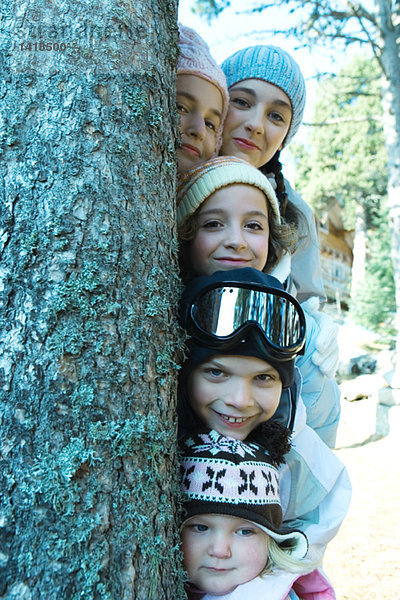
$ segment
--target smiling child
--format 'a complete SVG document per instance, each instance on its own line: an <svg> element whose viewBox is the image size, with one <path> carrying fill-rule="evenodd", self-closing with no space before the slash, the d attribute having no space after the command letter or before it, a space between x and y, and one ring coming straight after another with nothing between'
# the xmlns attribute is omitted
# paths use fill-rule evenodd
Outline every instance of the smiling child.
<svg viewBox="0 0 400 600"><path fill-rule="evenodd" d="M228 106L228 95L225 77L222 71L210 54L208 46L196 32L191 29L179 24L179 55L177 67L177 108L180 119L180 140L181 144L177 151L178 167L178 174L207 160L218 153L222 140L222 129Z"/></svg>
<svg viewBox="0 0 400 600"><path fill-rule="evenodd" d="M210 159L210 160L182 174L178 181L177 206L178 234L180 245L181 273L184 281L190 280L193 275L205 274L209 275L218 270L225 270L244 267L251 267L268 272L295 246L296 239L294 230L281 219L279 207L275 192L266 177L246 161L227 156Z"/></svg>

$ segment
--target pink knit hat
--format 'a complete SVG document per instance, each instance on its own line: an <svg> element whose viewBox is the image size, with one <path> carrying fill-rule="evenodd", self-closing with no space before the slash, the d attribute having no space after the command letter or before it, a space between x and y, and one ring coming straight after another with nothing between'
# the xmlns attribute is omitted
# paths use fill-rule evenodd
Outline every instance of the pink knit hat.
<svg viewBox="0 0 400 600"><path fill-rule="evenodd" d="M222 134L224 121L228 110L229 98L225 76L223 72L211 55L209 48L205 41L192 29L179 23L179 51L180 53L177 64L177 75L186 74L198 76L208 81L217 87L221 94L223 103L221 119L221 123L217 133L217 142L215 154L218 154L222 141Z"/></svg>

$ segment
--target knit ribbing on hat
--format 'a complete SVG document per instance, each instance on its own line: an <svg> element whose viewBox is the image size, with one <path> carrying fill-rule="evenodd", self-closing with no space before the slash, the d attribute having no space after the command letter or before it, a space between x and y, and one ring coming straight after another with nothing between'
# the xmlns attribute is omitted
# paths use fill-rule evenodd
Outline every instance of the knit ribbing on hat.
<svg viewBox="0 0 400 600"><path fill-rule="evenodd" d="M253 518L263 525L268 525L273 529L279 530L282 520L279 491L279 479L277 469L271 465L265 452L259 445L253 442L249 443L226 437L213 430L203 432L196 432L188 437L182 442L183 456L180 461L182 469L182 491L186 500L196 500L202 503L218 503L235 506L239 517L241 512L240 506L254 511Z"/></svg>
<svg viewBox="0 0 400 600"><path fill-rule="evenodd" d="M221 123L217 133L217 141L215 154L217 154L222 142L222 138L223 124L228 110L229 102L229 98L225 75L211 55L209 48L205 41L193 30L179 23L179 55L177 65L177 74L181 75L185 74L198 76L208 81L217 87L222 96L222 106Z"/></svg>
<svg viewBox="0 0 400 600"><path fill-rule="evenodd" d="M276 46L258 45L239 50L224 61L221 66L225 74L229 88L238 82L248 79L259 79L275 85L284 91L289 98L292 106L292 117L290 126L284 142L286 146L299 129L304 111L306 95L305 81L298 64L286 51Z"/></svg>
<svg viewBox="0 0 400 600"><path fill-rule="evenodd" d="M259 188L266 196L268 203L277 223L281 223L279 204L274 190L266 177L256 168L244 160L230 156L220 156L197 166L181 174L178 179L177 200L177 220L179 225L200 207L203 202L212 194L225 186L237 184L247 184Z"/></svg>

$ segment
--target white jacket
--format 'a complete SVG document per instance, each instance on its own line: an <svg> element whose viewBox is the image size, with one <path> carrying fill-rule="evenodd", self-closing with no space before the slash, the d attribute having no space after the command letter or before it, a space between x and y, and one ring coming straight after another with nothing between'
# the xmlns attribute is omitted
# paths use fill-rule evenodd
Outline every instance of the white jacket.
<svg viewBox="0 0 400 600"><path fill-rule="evenodd" d="M300 211L304 216L307 222L308 228L308 236L301 244L292 257L291 277L297 291L296 295L300 303L303 302L312 296L316 296L320 298L321 307L326 303L326 296L324 290L320 260L320 255L319 244L314 214L311 208L295 190L291 186L289 182L285 179L285 187L289 199Z"/></svg>
<svg viewBox="0 0 400 600"><path fill-rule="evenodd" d="M312 356L316 349L316 341L322 330L313 314L304 310L306 322L306 342L304 355L297 356L296 365L300 370L302 378L302 398L307 410L307 423L330 448L334 448L340 415L340 388L333 377L327 377L313 361ZM286 254L270 274L278 279L292 295L296 295L296 289L290 287L290 274L294 257ZM329 353L331 348L326 348Z"/></svg>
<svg viewBox="0 0 400 600"><path fill-rule="evenodd" d="M307 536L310 547L309 555L312 560L321 560L327 543L335 536L347 512L351 496L351 485L347 471L344 465L319 437L313 429L306 424L307 413L300 395L299 373L296 377L297 387L297 400L291 450L285 456L286 464L280 466L280 491L284 525L301 529Z"/></svg>
<svg viewBox="0 0 400 600"><path fill-rule="evenodd" d="M305 576L280 571L272 575L266 575L262 577L258 577L246 583L239 586L231 593L221 596L216 596L209 594L204 595L202 600L248 600L294 600L300 597L304 600L335 600L335 593L329 581L321 570L316 570Z"/></svg>

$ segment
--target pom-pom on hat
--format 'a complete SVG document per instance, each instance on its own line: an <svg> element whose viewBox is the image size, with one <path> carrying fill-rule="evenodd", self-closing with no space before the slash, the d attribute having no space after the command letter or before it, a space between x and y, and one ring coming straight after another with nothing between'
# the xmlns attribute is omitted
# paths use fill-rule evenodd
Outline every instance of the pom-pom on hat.
<svg viewBox="0 0 400 600"><path fill-rule="evenodd" d="M209 48L205 41L192 29L179 23L179 55L177 65L177 74L181 75L185 74L198 76L208 81L217 87L222 96L222 106L221 123L217 134L217 138L216 155L222 143L222 138L223 124L228 110L229 98L225 76L222 70L211 55Z"/></svg>
<svg viewBox="0 0 400 600"><path fill-rule="evenodd" d="M305 108L306 90L305 81L298 64L286 51L276 46L262 45L257 45L240 50L226 59L221 65L227 80L228 88L237 83L246 79L259 79L275 85L284 91L289 98L292 106L292 118L288 132L284 141L284 145L288 144L299 129Z"/></svg>
<svg viewBox="0 0 400 600"><path fill-rule="evenodd" d="M255 167L243 160L232 156L219 156L199 165L179 175L177 193L177 217L178 225L182 224L188 217L194 213L209 196L218 190L229 185L240 184L246 184L257 187L264 193L267 199L269 207L278 225L281 221L279 205L275 192L267 178Z"/></svg>
<svg viewBox="0 0 400 600"><path fill-rule="evenodd" d="M183 495L183 507L186 513L185 520L200 514L217 514L241 518L252 522L274 539L285 550L295 558L303 558L308 551L307 537L300 531L282 527L282 512L279 491L279 478L277 469L272 465L268 454L264 448L255 442L246 443L220 434L215 430L205 429L186 436L180 441L181 459L181 491Z"/></svg>

